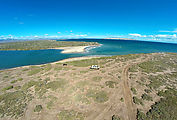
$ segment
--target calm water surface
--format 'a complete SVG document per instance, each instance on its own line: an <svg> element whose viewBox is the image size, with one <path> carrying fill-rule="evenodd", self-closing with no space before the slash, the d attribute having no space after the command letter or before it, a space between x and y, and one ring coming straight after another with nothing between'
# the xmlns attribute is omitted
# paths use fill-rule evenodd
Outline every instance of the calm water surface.
<svg viewBox="0 0 177 120"><path fill-rule="evenodd" d="M173 52L177 53L177 44L163 43L152 42L136 41L118 40L114 40L88 39L77 39L79 40L73 39L75 40L67 40L70 41L80 41L97 42L101 44L103 46L92 49L85 53L69 54L61 54L61 50L39 50L19 51L0 51L0 69L4 69L22 66L29 65L34 65L48 63L53 62L64 59L74 57L88 56L97 55L121 55L132 54L143 53L162 52Z"/></svg>

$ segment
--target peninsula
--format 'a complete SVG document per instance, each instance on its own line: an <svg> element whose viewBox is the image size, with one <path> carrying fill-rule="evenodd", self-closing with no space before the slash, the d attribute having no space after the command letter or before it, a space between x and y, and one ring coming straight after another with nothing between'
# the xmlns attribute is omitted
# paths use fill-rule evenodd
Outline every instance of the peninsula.
<svg viewBox="0 0 177 120"><path fill-rule="evenodd" d="M48 40L37 40L35 41L26 41L16 42L0 43L0 50L34 50L51 49L61 49L63 50L62 53L73 53L84 52L86 48L90 47L99 46L100 44L96 42L84 42L68 41L64 41Z"/></svg>

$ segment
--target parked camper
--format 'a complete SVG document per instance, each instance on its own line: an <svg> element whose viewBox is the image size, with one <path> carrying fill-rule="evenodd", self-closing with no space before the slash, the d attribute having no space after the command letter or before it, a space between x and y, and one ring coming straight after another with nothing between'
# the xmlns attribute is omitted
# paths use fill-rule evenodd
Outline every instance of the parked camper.
<svg viewBox="0 0 177 120"><path fill-rule="evenodd" d="M97 71L100 67L97 65L93 65L89 68L92 69L97 69Z"/></svg>

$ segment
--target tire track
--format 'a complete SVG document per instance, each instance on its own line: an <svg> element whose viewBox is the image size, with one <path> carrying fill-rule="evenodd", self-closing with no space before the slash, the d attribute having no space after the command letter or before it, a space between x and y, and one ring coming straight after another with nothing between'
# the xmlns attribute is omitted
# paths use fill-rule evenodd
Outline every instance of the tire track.
<svg viewBox="0 0 177 120"><path fill-rule="evenodd" d="M123 94L126 107L128 120L136 120L136 106L133 104L131 92L129 85L128 78L128 71L131 65L129 65L125 67L122 72L123 87Z"/></svg>

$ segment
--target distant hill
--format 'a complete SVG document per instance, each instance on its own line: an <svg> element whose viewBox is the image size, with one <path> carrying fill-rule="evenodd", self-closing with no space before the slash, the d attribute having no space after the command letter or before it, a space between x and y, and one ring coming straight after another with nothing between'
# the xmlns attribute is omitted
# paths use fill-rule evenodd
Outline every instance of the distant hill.
<svg viewBox="0 0 177 120"><path fill-rule="evenodd" d="M134 40L136 39L124 38L103 38L106 39L111 39L124 40Z"/></svg>

